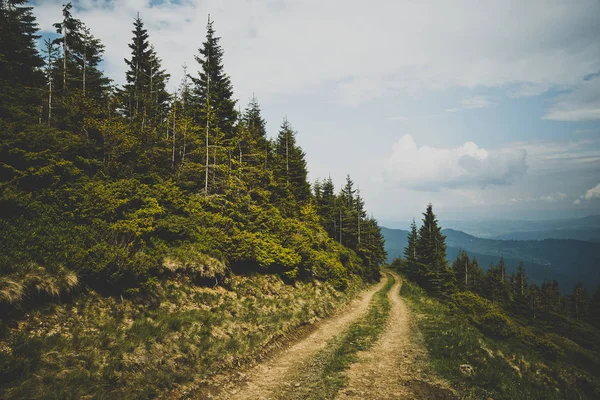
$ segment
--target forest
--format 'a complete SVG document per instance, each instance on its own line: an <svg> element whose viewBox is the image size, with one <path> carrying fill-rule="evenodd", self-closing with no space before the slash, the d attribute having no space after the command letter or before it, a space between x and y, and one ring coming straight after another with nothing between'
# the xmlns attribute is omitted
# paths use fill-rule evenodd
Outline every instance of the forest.
<svg viewBox="0 0 600 400"><path fill-rule="evenodd" d="M68 2L56 19L56 39L44 39L42 48L38 50L40 37L32 7L23 0L7 0L0 3L0 115L0 240L3 244L0 259L0 301L4 307L26 301L49 299L86 285L110 293L151 292L156 280L166 275L187 274L200 283L217 282L228 273L260 272L277 274L287 280L330 280L343 289L352 274L368 280L378 279L379 266L385 261L383 241L376 219L368 216L363 201L350 176L338 192L331 178L310 186L304 152L296 140L298 133L287 119L282 120L277 137L269 139L258 101L253 97L242 112L224 65L224 51L209 19L204 42L198 44L197 65L189 70L175 92L167 91L169 76L139 15L133 22L125 85L117 85L100 70L104 48Z"/></svg>
<svg viewBox="0 0 600 400"><path fill-rule="evenodd" d="M56 17L56 37L41 37L32 6L25 0L1 0L0 9L0 309L0 398L78 398L89 396L120 398L151 398L194 390L199 380L253 358L264 348L303 326L329 315L367 284L378 280L386 255L378 222L367 214L362 196L349 175L341 188L336 188L331 178L310 185L305 153L297 142L298 134L289 120L283 119L275 139L268 136L260 105L254 96L242 110L225 67L224 52L210 18L204 39L198 41L197 63L170 92L169 78L141 17L134 18L122 86L102 72L103 44L77 15L77 10L69 2Z"/></svg>
<svg viewBox="0 0 600 400"><path fill-rule="evenodd" d="M400 271L414 284L406 283L405 293L416 311L429 317L419 323L438 373L459 385L465 393L470 393L475 398L490 396L502 398L596 398L600 393L600 286L592 293L580 282L573 288L560 288L558 282L545 280L539 285L528 281L527 271L522 262L509 273L503 258L496 264L490 265L485 271L476 259L463 250L450 265L446 258L446 238L433 211L433 206L429 203L419 228L413 219L403 257L397 257L390 266ZM448 366L456 359L466 361L480 371L476 379L466 379ZM494 351L498 352L501 360L494 360ZM542 367L535 370L533 364Z"/></svg>

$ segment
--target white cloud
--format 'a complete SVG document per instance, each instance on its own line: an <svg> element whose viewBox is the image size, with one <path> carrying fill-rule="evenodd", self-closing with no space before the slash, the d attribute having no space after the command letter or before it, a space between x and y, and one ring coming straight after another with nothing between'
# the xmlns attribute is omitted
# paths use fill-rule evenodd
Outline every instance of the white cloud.
<svg viewBox="0 0 600 400"><path fill-rule="evenodd" d="M598 199L600 198L600 182L599 184L592 188L586 191L587 192L583 195L583 199L587 200Z"/></svg>
<svg viewBox="0 0 600 400"><path fill-rule="evenodd" d="M122 59L129 56L127 44L131 38L132 21L138 11L149 30L150 38L165 66L173 76L171 87L176 87L182 76L181 66L186 62L192 72L197 68L193 57L204 38L207 14L214 18L216 31L223 39L225 69L231 75L237 97L245 99L255 92L263 99L284 95L313 92L332 85L337 93L333 97L344 104L355 105L398 91L416 93L422 90L458 87L508 87L521 95L554 87L572 87L584 76L600 70L600 26L596 23L600 5L596 0L554 1L541 0L484 2L473 0L442 1L345 1L342 8L338 3L313 0L290 2L266 0L228 2L191 0L171 1L153 5L148 0L86 0L77 3L75 12L106 45L106 71L118 82L122 82L125 66ZM52 23L60 19L61 0L44 0L35 9L42 29L53 32ZM555 114L562 118L583 118L572 111L569 115Z"/></svg>
<svg viewBox="0 0 600 400"><path fill-rule="evenodd" d="M466 142L461 147L443 149L425 146L418 147L411 135L404 135L392 147L392 153L385 159L383 178L385 182L407 188L436 191L442 188L480 187L498 185L508 185L527 171L526 159L528 153L522 149L506 149L490 151L479 147L473 142Z"/></svg>
<svg viewBox="0 0 600 400"><path fill-rule="evenodd" d="M543 118L546 119L564 121L577 121L600 120L600 75L590 79L584 80L569 93L558 96L555 103Z"/></svg>
<svg viewBox="0 0 600 400"><path fill-rule="evenodd" d="M595 186L587 190L586 192L573 202L574 205L578 205L582 204L583 201L589 201L597 199L600 199L600 183Z"/></svg>
<svg viewBox="0 0 600 400"><path fill-rule="evenodd" d="M486 108L492 105L493 103L488 97L484 96L478 95L461 100L461 104L462 108L467 109L471 109Z"/></svg>
<svg viewBox="0 0 600 400"><path fill-rule="evenodd" d="M550 203L555 203L566 199L568 196L567 194L560 192L556 192L551 194L538 196L514 197L510 199L510 204L523 203L541 202Z"/></svg>

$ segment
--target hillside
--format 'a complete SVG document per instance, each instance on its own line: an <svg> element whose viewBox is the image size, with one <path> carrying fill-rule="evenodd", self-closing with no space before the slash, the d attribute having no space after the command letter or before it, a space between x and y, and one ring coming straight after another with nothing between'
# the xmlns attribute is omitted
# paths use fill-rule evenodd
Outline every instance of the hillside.
<svg viewBox="0 0 600 400"><path fill-rule="evenodd" d="M197 63L172 94L168 92L168 74L141 17L134 18L122 85L113 85L102 69L104 46L77 16L78 9L68 2L55 16L59 39L46 42L46 59L37 50L38 28L33 8L24 1L0 2L0 241L0 398L80 398L94 395L113 398L157 398L221 369L257 356L268 343L324 316L349 299L360 287L378 280L385 253L379 228L349 175L340 191L331 179L310 185L306 155L296 140L299 134L285 117L275 138L268 137L259 102L253 97L243 111L233 96L234 90L223 61L224 50L209 19L204 40L198 40ZM336 226L344 225L343 237L337 236Z"/></svg>
<svg viewBox="0 0 600 400"><path fill-rule="evenodd" d="M584 399L597 399L600 393L600 330L589 323L552 311L541 311L533 318L518 307L491 301L484 296L470 291L459 291L449 296L441 298L425 291L413 282L405 280L401 292L415 316L415 322L422 334L433 372L448 381L459 394L453 398L476 399L537 399L541 400Z"/></svg>
<svg viewBox="0 0 600 400"><path fill-rule="evenodd" d="M570 290L579 280L592 291L600 282L600 246L595 243L572 240L558 240L550 239L539 241L496 240L479 238L453 229L445 229L441 231L446 237L448 262L452 262L463 248L471 257L476 257L480 264L485 269L491 264L496 264L502 256L506 263L509 272L515 269L522 260L531 278L536 282L540 283L544 280L557 280L565 290ZM402 256L407 243L408 231L387 228L383 227L382 232L386 240L386 247L389 263L397 256Z"/></svg>

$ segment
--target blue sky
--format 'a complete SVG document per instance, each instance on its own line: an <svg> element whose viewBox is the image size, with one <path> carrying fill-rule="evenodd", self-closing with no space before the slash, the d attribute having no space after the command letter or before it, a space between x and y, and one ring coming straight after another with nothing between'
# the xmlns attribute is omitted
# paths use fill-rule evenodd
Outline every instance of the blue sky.
<svg viewBox="0 0 600 400"><path fill-rule="evenodd" d="M74 2L76 15L106 44L105 70L118 84L123 80L133 19L138 11L150 33L150 39L171 75L171 89L175 89L183 76L182 65L187 63L190 73L198 69L193 57L204 38L207 14L211 14L225 51L224 61L242 108L255 92L268 122L268 133L274 136L285 115L298 131L298 140L307 154L311 180L331 175L340 186L348 172L353 176L374 215L383 220L405 220L419 215L430 200L441 218L456 219L485 218L549 218L600 214L600 4L597 0L549 1L360 1L348 0L343 2L262 0L228 1L86 0ZM61 0L37 1L36 15L43 31L52 31L51 24L60 19Z"/></svg>

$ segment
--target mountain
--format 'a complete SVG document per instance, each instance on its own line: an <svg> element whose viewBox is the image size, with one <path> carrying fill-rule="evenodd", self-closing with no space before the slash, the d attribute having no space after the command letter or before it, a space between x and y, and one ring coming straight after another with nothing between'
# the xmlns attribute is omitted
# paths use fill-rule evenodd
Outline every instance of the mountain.
<svg viewBox="0 0 600 400"><path fill-rule="evenodd" d="M551 238L564 239L591 240L590 238L586 238L586 234L579 231L600 230L600 215L592 215L581 218L542 220L474 220L470 221L464 220L441 220L441 225L447 228L465 232L472 235L482 238L499 238L504 235L509 235L506 239L526 240ZM549 232L550 236L544 237L544 233L529 236L511 237L512 234L525 232ZM591 237L597 237L596 233L592 232Z"/></svg>
<svg viewBox="0 0 600 400"><path fill-rule="evenodd" d="M492 237L492 239L503 240L533 240L556 239L573 239L592 242L600 242L600 228L594 228L590 229L558 229L550 230L530 231L512 232Z"/></svg>
<svg viewBox="0 0 600 400"><path fill-rule="evenodd" d="M540 283L544 280L557 280L564 291L571 291L572 287L580 280L589 290L593 290L600 282L600 244L571 239L519 240L497 240L480 238L455 229L444 229L442 234L446 235L447 251L447 258L450 263L454 260L461 249L466 250L471 257L476 257L480 265L485 269L492 263L497 263L502 256L505 261L509 272L517 267L519 262L523 261L531 281ZM382 228L382 232L386 241L386 247L389 261L401 255L407 243L408 231L386 228Z"/></svg>

